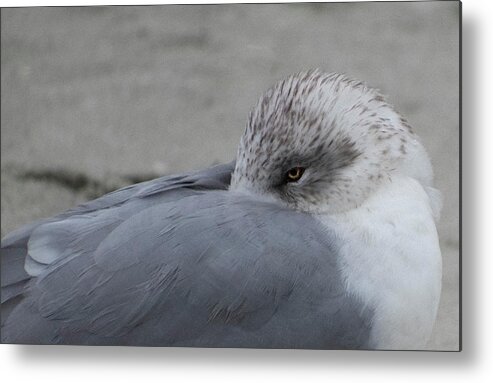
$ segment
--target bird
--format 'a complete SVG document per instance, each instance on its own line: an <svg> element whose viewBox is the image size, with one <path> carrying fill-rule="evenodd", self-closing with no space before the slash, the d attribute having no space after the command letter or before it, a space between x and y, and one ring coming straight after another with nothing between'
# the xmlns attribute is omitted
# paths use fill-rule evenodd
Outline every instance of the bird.
<svg viewBox="0 0 493 383"><path fill-rule="evenodd" d="M410 125L378 90L348 76L314 69L284 77L262 95L250 113L233 162L131 185L11 232L1 242L1 275L2 343L151 346L393 350L424 348L431 337L440 299L442 265L437 227L441 206L440 192L434 187L432 164L423 144Z"/></svg>

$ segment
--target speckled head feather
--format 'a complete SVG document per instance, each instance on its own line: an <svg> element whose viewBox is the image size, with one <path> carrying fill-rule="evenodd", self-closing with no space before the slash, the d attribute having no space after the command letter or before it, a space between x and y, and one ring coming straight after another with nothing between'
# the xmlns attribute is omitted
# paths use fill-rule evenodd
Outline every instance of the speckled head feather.
<svg viewBox="0 0 493 383"><path fill-rule="evenodd" d="M394 111L378 91L368 87L363 83L335 73L328 74L313 70L292 75L277 83L262 96L250 114L246 129L241 139L236 160L236 167L232 176L231 189L262 195L295 209L312 213L341 212L358 206L385 182L389 181L395 172L403 172L418 179L425 185L430 184L432 176L430 163L424 149L406 121ZM298 182L286 182L286 172L295 167L306 169Z"/></svg>

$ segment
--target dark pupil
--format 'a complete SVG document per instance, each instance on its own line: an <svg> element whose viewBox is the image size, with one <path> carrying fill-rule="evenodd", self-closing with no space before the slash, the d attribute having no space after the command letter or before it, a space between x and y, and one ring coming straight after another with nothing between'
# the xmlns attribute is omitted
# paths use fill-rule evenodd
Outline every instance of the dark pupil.
<svg viewBox="0 0 493 383"><path fill-rule="evenodd" d="M300 179L303 173L303 169L299 167L295 167L297 168L290 169L287 174L288 176L288 182L291 181L296 181Z"/></svg>

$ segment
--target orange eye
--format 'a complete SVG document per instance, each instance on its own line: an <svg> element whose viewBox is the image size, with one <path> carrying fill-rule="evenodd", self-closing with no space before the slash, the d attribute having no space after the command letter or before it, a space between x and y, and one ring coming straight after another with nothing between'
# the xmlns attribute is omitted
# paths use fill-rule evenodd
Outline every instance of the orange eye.
<svg viewBox="0 0 493 383"><path fill-rule="evenodd" d="M286 173L287 182L295 182L299 180L302 176L305 170L304 168L300 167L295 167L291 169Z"/></svg>

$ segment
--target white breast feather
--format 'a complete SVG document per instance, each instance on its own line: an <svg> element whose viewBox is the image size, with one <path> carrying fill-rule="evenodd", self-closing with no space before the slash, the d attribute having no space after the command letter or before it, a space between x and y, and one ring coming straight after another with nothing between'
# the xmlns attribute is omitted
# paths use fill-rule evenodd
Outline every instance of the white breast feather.
<svg viewBox="0 0 493 383"><path fill-rule="evenodd" d="M432 206L436 204L417 180L409 177L399 176L392 179L359 207L344 213L328 216L318 216L322 222L327 220L336 221L336 229L345 244L341 250L341 268L349 291L375 310L370 339L370 347L378 349L422 349L430 336L438 308L441 286L441 255Z"/></svg>

